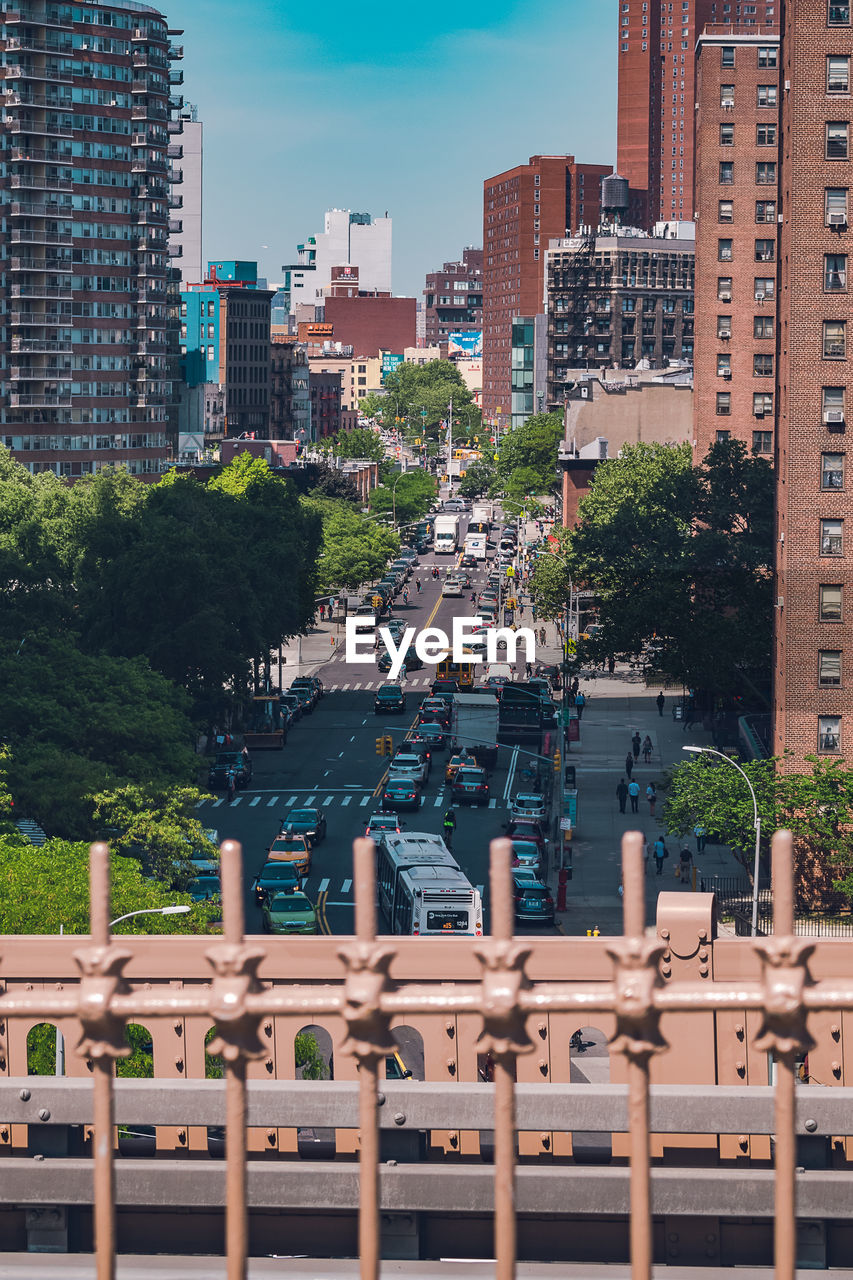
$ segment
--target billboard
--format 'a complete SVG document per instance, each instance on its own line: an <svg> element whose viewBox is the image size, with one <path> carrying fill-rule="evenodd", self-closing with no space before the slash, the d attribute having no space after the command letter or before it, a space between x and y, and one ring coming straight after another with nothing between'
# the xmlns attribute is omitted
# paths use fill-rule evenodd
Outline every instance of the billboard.
<svg viewBox="0 0 853 1280"><path fill-rule="evenodd" d="M482 357L482 329L462 332L451 332L448 336L448 356L458 355L468 358L477 358Z"/></svg>
<svg viewBox="0 0 853 1280"><path fill-rule="evenodd" d="M386 376L394 371L398 366L404 362L404 355L401 353L395 353L383 351L381 357L381 371L383 383Z"/></svg>

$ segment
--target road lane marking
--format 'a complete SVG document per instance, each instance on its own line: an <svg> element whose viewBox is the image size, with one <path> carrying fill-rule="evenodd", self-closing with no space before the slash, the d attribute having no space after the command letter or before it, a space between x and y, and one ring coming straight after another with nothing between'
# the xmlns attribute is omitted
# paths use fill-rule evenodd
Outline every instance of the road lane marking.
<svg viewBox="0 0 853 1280"><path fill-rule="evenodd" d="M330 883L330 878L323 878L318 887L318 895L322 895L328 891Z"/></svg>
<svg viewBox="0 0 853 1280"><path fill-rule="evenodd" d="M370 795L365 795L360 802L360 807L365 807L370 801L373 797Z"/></svg>
<svg viewBox="0 0 853 1280"><path fill-rule="evenodd" d="M338 757L339 759L343 757L344 753L343 750L339 755Z"/></svg>
<svg viewBox="0 0 853 1280"><path fill-rule="evenodd" d="M198 809L202 807L207 801L205 798L196 802L195 808Z"/></svg>
<svg viewBox="0 0 853 1280"><path fill-rule="evenodd" d="M341 889L342 894L349 894L351 890L352 884L352 879L346 879L342 882Z"/></svg>
<svg viewBox="0 0 853 1280"><path fill-rule="evenodd" d="M495 809L497 804L496 798L491 798L488 805L489 809Z"/></svg>
<svg viewBox="0 0 853 1280"><path fill-rule="evenodd" d="M285 803L286 807L290 807L294 805L298 798L296 795L291 795Z"/></svg>
<svg viewBox="0 0 853 1280"><path fill-rule="evenodd" d="M324 807L332 803L334 799L333 795L329 795L325 797L322 803Z"/></svg>
<svg viewBox="0 0 853 1280"><path fill-rule="evenodd" d="M236 796L230 803L230 807L235 807L241 803L243 796Z"/></svg>
<svg viewBox="0 0 853 1280"><path fill-rule="evenodd" d="M351 742L355 741L355 735L352 735L350 739L350 743Z"/></svg>
<svg viewBox="0 0 853 1280"><path fill-rule="evenodd" d="M212 807L216 808L222 805L225 800L221 797L213 801Z"/></svg>
<svg viewBox="0 0 853 1280"><path fill-rule="evenodd" d="M277 804L279 799L278 795L274 795L267 803L267 807L272 807Z"/></svg>
<svg viewBox="0 0 853 1280"><path fill-rule="evenodd" d="M257 806L260 802L262 796L255 796L250 802L250 807Z"/></svg>
<svg viewBox="0 0 853 1280"><path fill-rule="evenodd" d="M341 802L342 806L346 806L350 804L352 798L350 794L343 797Z"/></svg>
<svg viewBox="0 0 853 1280"><path fill-rule="evenodd" d="M443 801L443 795L444 794L440 793L436 795L434 802L434 807L440 807Z"/></svg>
<svg viewBox="0 0 853 1280"><path fill-rule="evenodd" d="M308 797L304 803L306 807L314 804L317 799L317 794L315 793Z"/></svg>

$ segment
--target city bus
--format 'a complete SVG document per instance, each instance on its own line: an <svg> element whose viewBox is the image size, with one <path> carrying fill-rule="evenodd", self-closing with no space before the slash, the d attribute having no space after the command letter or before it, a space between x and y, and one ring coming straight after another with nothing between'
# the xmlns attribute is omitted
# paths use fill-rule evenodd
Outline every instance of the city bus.
<svg viewBox="0 0 853 1280"><path fill-rule="evenodd" d="M480 894L469 882L440 837L429 833L396 833L388 832L377 849L377 886L379 906L392 934L427 937L452 936L483 936L482 902Z"/></svg>

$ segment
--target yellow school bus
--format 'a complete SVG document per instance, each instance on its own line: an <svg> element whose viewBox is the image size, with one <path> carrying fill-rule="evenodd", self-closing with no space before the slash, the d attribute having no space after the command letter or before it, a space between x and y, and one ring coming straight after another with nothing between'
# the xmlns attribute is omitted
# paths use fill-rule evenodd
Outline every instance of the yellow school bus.
<svg viewBox="0 0 853 1280"><path fill-rule="evenodd" d="M436 665L436 679L457 679L460 690L473 688L473 666L471 662L456 663L449 658L445 658Z"/></svg>

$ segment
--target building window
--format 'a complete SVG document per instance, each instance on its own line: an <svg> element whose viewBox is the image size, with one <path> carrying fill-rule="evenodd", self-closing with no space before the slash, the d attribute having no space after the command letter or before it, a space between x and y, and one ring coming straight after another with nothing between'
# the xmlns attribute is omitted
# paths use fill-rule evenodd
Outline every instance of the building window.
<svg viewBox="0 0 853 1280"><path fill-rule="evenodd" d="M753 453L763 455L768 455L772 454L772 432L757 430L752 432L752 447Z"/></svg>
<svg viewBox="0 0 853 1280"><path fill-rule="evenodd" d="M735 46L723 46L721 52L721 66L724 68L733 68L735 65Z"/></svg>
<svg viewBox="0 0 853 1280"><path fill-rule="evenodd" d="M849 152L849 123L845 121L831 121L826 123L826 131L825 154L827 159L834 160L847 160Z"/></svg>
<svg viewBox="0 0 853 1280"><path fill-rule="evenodd" d="M775 260L775 249L776 245L775 240L767 239L755 239L755 261L762 262L771 262Z"/></svg>
<svg viewBox="0 0 853 1280"><path fill-rule="evenodd" d="M842 650L821 650L818 654L818 684L822 687L839 687L841 683L841 668Z"/></svg>
<svg viewBox="0 0 853 1280"><path fill-rule="evenodd" d="M846 321L823 321L823 358L842 359L846 358Z"/></svg>
<svg viewBox="0 0 853 1280"><path fill-rule="evenodd" d="M717 315L717 334L718 338L728 339L731 338L731 316L727 315Z"/></svg>
<svg viewBox="0 0 853 1280"><path fill-rule="evenodd" d="M727 353L719 353L717 356L717 377L731 378L731 356Z"/></svg>
<svg viewBox="0 0 853 1280"><path fill-rule="evenodd" d="M753 320L753 334L754 338L763 339L772 339L775 335L775 324L773 316L755 316Z"/></svg>
<svg viewBox="0 0 853 1280"><path fill-rule="evenodd" d="M776 201L757 201L755 207L755 219L756 223L774 223L776 220Z"/></svg>
<svg viewBox="0 0 853 1280"><path fill-rule="evenodd" d="M844 467L845 455L840 453L821 453L821 490L842 490L844 483Z"/></svg>
<svg viewBox="0 0 853 1280"><path fill-rule="evenodd" d="M841 584L821 584L819 588L819 621L837 623L842 621L842 611L843 589Z"/></svg>
<svg viewBox="0 0 853 1280"><path fill-rule="evenodd" d="M847 288L846 274L847 264L847 255L841 254L824 254L824 291L829 292L846 292Z"/></svg>
<svg viewBox="0 0 853 1280"><path fill-rule="evenodd" d="M773 414L773 397L771 393L753 393L753 415L760 418Z"/></svg>
<svg viewBox="0 0 853 1280"><path fill-rule="evenodd" d="M775 277L756 277L754 280L754 297L756 301L763 301L767 299L772 299L775 295Z"/></svg>
<svg viewBox="0 0 853 1280"><path fill-rule="evenodd" d="M828 226L847 226L848 201L848 188L826 188L825 193L825 221Z"/></svg>
<svg viewBox="0 0 853 1280"><path fill-rule="evenodd" d="M187 302L182 302L180 306L180 316L183 318L187 316Z"/></svg>
<svg viewBox="0 0 853 1280"><path fill-rule="evenodd" d="M774 46L758 48L758 68L775 68L778 64L778 49Z"/></svg>
<svg viewBox="0 0 853 1280"><path fill-rule="evenodd" d="M755 180L757 185L775 185L776 181L776 162L756 162L756 176Z"/></svg>
<svg viewBox="0 0 853 1280"><path fill-rule="evenodd" d="M719 127L719 139L720 145L726 146L730 146L734 145L734 123L722 123Z"/></svg>
<svg viewBox="0 0 853 1280"><path fill-rule="evenodd" d="M728 302L732 300L732 277L718 277L718 287L717 296L718 300Z"/></svg>
<svg viewBox="0 0 853 1280"><path fill-rule="evenodd" d="M828 0L827 26L850 26L850 4L849 0Z"/></svg>
<svg viewBox="0 0 853 1280"><path fill-rule="evenodd" d="M766 124L758 124L756 128L756 144L759 146L775 146L777 142L777 127L775 123L768 123Z"/></svg>
<svg viewBox="0 0 853 1280"><path fill-rule="evenodd" d="M730 239L718 239L718 260L729 262L733 260L733 241Z"/></svg>
<svg viewBox="0 0 853 1280"><path fill-rule="evenodd" d="M778 99L777 85L759 85L757 88L757 106L761 108L777 107Z"/></svg>
<svg viewBox="0 0 853 1280"><path fill-rule="evenodd" d="M773 355L768 353L756 353L753 357L753 376L773 376Z"/></svg>
<svg viewBox="0 0 853 1280"><path fill-rule="evenodd" d="M847 94L849 90L850 59L846 56L828 56L826 60L826 90L828 94Z"/></svg>
<svg viewBox="0 0 853 1280"><path fill-rule="evenodd" d="M721 161L719 164L719 183L722 185L733 185L734 179L734 163L731 161Z"/></svg>
<svg viewBox="0 0 853 1280"><path fill-rule="evenodd" d="M729 416L731 413L731 392L716 392L716 414L719 416Z"/></svg>
<svg viewBox="0 0 853 1280"><path fill-rule="evenodd" d="M822 416L824 424L831 428L836 427L843 430L845 419L845 387L832 387L824 386L822 390Z"/></svg>
<svg viewBox="0 0 853 1280"><path fill-rule="evenodd" d="M843 555L843 520L833 518L820 520L820 555L837 557Z"/></svg>
<svg viewBox="0 0 853 1280"><path fill-rule="evenodd" d="M732 84L722 84L720 87L720 106L726 109L734 109L734 100L735 86Z"/></svg>
<svg viewBox="0 0 853 1280"><path fill-rule="evenodd" d="M733 200L722 200L718 202L718 221L729 223L733 222Z"/></svg>
<svg viewBox="0 0 853 1280"><path fill-rule="evenodd" d="M731 439L731 432L728 430L717 430L715 434L716 443L724 443Z"/></svg>
<svg viewBox="0 0 853 1280"><path fill-rule="evenodd" d="M818 749L820 753L835 754L840 754L841 748L841 716L823 716L818 718Z"/></svg>

